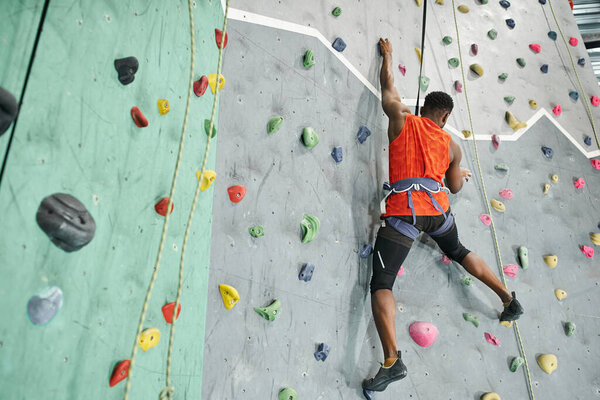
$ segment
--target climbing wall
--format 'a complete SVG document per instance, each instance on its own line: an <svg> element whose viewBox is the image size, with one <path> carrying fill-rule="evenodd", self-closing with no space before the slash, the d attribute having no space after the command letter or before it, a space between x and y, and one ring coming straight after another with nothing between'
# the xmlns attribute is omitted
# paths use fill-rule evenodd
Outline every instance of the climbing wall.
<svg viewBox="0 0 600 400"><path fill-rule="evenodd" d="M415 104L419 63L413 47L419 47L421 9L413 2L359 2L241 2L231 4L224 72L230 86L223 91L214 208L205 350L203 392L210 399L272 399L284 388L293 387L301 398L332 399L362 399L361 380L376 373L382 355L370 308L369 285L371 262L358 256L364 244L375 242L382 183L387 180L387 121L379 105L377 80L381 61L375 45L379 36L389 36L394 45L394 65L406 65L406 77L396 70L396 85L409 104ZM446 90L458 103L447 127L463 150L463 165L476 174L459 194L450 196L463 244L483 257L500 276L491 230L478 217L487 212L476 162L478 154L488 196L505 203L505 213L493 211L503 266L519 263L518 248L525 245L529 251L529 268L517 267L517 277L505 277L508 288L516 291L527 312L518 324L535 398L600 398L600 382L596 373L600 327L598 312L600 273L597 257L587 258L580 249L582 245L594 247L588 235L599 230L600 172L593 168L588 157L598 154L596 145L586 146L584 136L593 134L581 92L577 102L570 99L569 90L580 90L560 34L556 43L546 35L557 30L548 5L537 1L517 2L506 10L496 2L465 1L471 12L457 13L470 103L477 139L477 155L472 140L466 141L460 131L469 130L464 93L454 91L454 80L463 80L459 69L448 66L448 58L459 57L451 1L442 6L430 1L423 73L432 79L428 90ZM501 305L495 295L478 281L469 286L460 284L466 274L457 263L444 264L439 250L427 236L417 239L394 288L397 305L397 341L409 370L408 378L392 385L376 399L478 399L483 393L495 391L504 399L527 399L529 382L522 366L513 374L508 366L521 353L515 330L497 324ZM407 327L416 320L435 323L440 333L431 348L421 348L411 340ZM588 96L599 94L582 44L571 47L574 57L583 56L587 63L576 68ZM566 1L552 2L565 35L580 38ZM301 221L306 214L320 218L320 231L311 243L302 243ZM219 292L219 284L235 286L241 298L231 311L225 308ZM537 356L550 353L558 357L558 369L549 376L536 365ZM262 318L252 308L269 306L277 298L282 308L273 322ZM300 139L304 128L311 126L319 137L319 145L308 150ZM227 189L234 185L245 185L246 195L238 204L229 200ZM528 127L514 132L503 119L508 109ZM311 281L305 283L297 277L306 262L316 265ZM284 117L281 129L269 135L266 124L275 116ZM332 347L324 363L313 356L322 342ZM306 49L314 50L316 64L307 70L302 63ZM329 47L338 36L348 44L341 56ZM360 145L356 135L363 124L373 133ZM474 61L482 66L485 74L479 78L467 69ZM343 160L337 164L330 154L335 146L343 147ZM258 225L264 228L263 237L253 238L248 229ZM563 326L569 321L576 325L575 335L567 337ZM468 312L479 318L479 328L462 318ZM544 262L545 255L559 258L554 269ZM495 335L500 347L486 342L485 332ZM497 150L489 140L492 133L502 137ZM507 187L514 195L509 201L498 194ZM569 297L558 301L554 289L564 290ZM335 5L343 9L338 19L330 14ZM486 33L494 27L499 35L493 42ZM553 158L545 157L542 146L553 148ZM468 52L472 43L479 44L477 57ZM528 48L531 43L542 45L539 55ZM504 20L512 17L517 24L511 31ZM551 112L556 104L563 105L560 117ZM582 189L573 185L580 177L587 183ZM527 66L520 68L515 59L525 57ZM445 35L453 36L452 45L441 42ZM545 62L550 67L546 76L539 69ZM506 96L516 96L511 106L502 99ZM508 171L494 169L497 164L507 164ZM537 100L538 110L529 107L530 99ZM504 71L510 76L504 81L497 78ZM552 185L544 195L544 184Z"/></svg>
<svg viewBox="0 0 600 400"><path fill-rule="evenodd" d="M0 222L0 300L3 310L0 326L0 385L3 399L42 398L82 399L122 399L126 383L109 388L109 379L116 363L130 356L145 295L154 266L164 219L154 211L154 204L169 193L185 111L190 69L190 34L187 1L152 4L142 1L109 1L86 3L51 0L49 5L0 188L0 203L4 206ZM203 120L210 119L213 97L210 87L203 96L192 99L173 211L158 276L143 328L157 328L163 335L157 346L137 353L130 398L156 398L164 386L169 330L160 307L175 300L183 234L206 144ZM183 277L182 312L178 320L173 350L172 381L177 397L201 398L203 346L212 205L212 188L201 194L190 234ZM19 98L43 2L5 2L0 23L2 58L0 85L9 89ZM67 193L79 199L96 222L95 238L79 251L68 253L54 245L36 223L36 213L42 199L54 193ZM193 2L196 44L194 79L216 72L218 52L214 29L223 25L223 11L218 1ZM36 326L28 319L28 303L33 296L42 295L55 285L63 292L62 307L48 325ZM134 55L140 63L134 81L125 87L118 80L113 60ZM147 128L137 128L130 115L131 106L138 106L150 123ZM160 116L156 100L168 99L171 112ZM207 168L214 169L216 145L213 141Z"/></svg>

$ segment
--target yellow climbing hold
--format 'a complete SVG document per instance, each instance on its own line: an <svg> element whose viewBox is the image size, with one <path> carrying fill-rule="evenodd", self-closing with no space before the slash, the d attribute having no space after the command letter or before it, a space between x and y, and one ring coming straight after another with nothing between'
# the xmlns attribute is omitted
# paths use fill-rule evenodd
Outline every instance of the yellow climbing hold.
<svg viewBox="0 0 600 400"><path fill-rule="evenodd" d="M422 54L420 49L419 48L415 48L415 51L417 55L420 65L422 61Z"/></svg>
<svg viewBox="0 0 600 400"><path fill-rule="evenodd" d="M506 111L505 116L506 121L512 129L516 131L517 130L527 127L527 123L525 122L519 122L516 118L510 111Z"/></svg>
<svg viewBox="0 0 600 400"><path fill-rule="evenodd" d="M422 5L422 1L420 0L415 0L417 4L417 6L421 7L420 6Z"/></svg>
<svg viewBox="0 0 600 400"><path fill-rule="evenodd" d="M504 327L511 328L513 326L514 322L515 321L500 321L500 324L504 326Z"/></svg>
<svg viewBox="0 0 600 400"><path fill-rule="evenodd" d="M557 265L558 260L556 255L551 255L549 256L544 256L544 260L547 265L551 268L555 268Z"/></svg>
<svg viewBox="0 0 600 400"><path fill-rule="evenodd" d="M551 354L541 354L541 355L537 357L537 362L540 367L545 373L550 374L555 370L557 369L557 358L555 355Z"/></svg>
<svg viewBox="0 0 600 400"><path fill-rule="evenodd" d="M170 107L169 103L167 99L159 99L158 101L157 99L157 104L159 111L160 115L164 115L168 113L170 111Z"/></svg>
<svg viewBox="0 0 600 400"><path fill-rule="evenodd" d="M537 101L532 99L533 100L529 100L529 104L531 108L535 110L538 106Z"/></svg>
<svg viewBox="0 0 600 400"><path fill-rule="evenodd" d="M138 344L140 348L144 351L154 347L159 343L161 334L157 328L150 328L143 331L140 335L138 339Z"/></svg>
<svg viewBox="0 0 600 400"><path fill-rule="evenodd" d="M489 392L484 394L483 394L480 399L483 400L501 400L500 396L495 392Z"/></svg>
<svg viewBox="0 0 600 400"><path fill-rule="evenodd" d="M219 288L220 292L223 299L224 305L227 310L232 309L239 300L240 299L238 291L234 287L220 283Z"/></svg>
<svg viewBox="0 0 600 400"><path fill-rule="evenodd" d="M458 5L458 10L463 13L468 13L469 11L469 7L465 5L460 5L459 7Z"/></svg>
<svg viewBox="0 0 600 400"><path fill-rule="evenodd" d="M481 77L484 73L482 66L476 63L470 65L470 70L474 72L476 74Z"/></svg>
<svg viewBox="0 0 600 400"><path fill-rule="evenodd" d="M217 77L216 73L212 73L208 75L208 81L211 88L212 93L214 94L216 90L217 82ZM219 76L218 91L222 91L221 90L225 84L225 79L223 75L219 73Z"/></svg>
<svg viewBox="0 0 600 400"><path fill-rule="evenodd" d="M205 170L203 179L202 180L200 188L201 191L204 191L210 187L214 181L216 177L216 172L211 170ZM200 179L201 170L196 172L197 179Z"/></svg>
<svg viewBox="0 0 600 400"><path fill-rule="evenodd" d="M471 131L467 130L462 130L462 134L463 134L465 138L469 138L471 135Z"/></svg>
<svg viewBox="0 0 600 400"><path fill-rule="evenodd" d="M436 0L436 3L442 5L444 5L444 0Z"/></svg>
<svg viewBox="0 0 600 400"><path fill-rule="evenodd" d="M557 174L553 174L551 177L551 181L555 183L558 182L559 178Z"/></svg>
<svg viewBox="0 0 600 400"><path fill-rule="evenodd" d="M567 292L561 289L555 289L555 291L554 292L556 297L559 301L565 299L567 296Z"/></svg>
<svg viewBox="0 0 600 400"><path fill-rule="evenodd" d="M551 187L551 185L547 183L544 186L543 190L543 194L547 194L549 191Z"/></svg>
<svg viewBox="0 0 600 400"><path fill-rule="evenodd" d="M501 202L497 200L493 199L490 201L492 208L499 212L505 212L505 205Z"/></svg>
<svg viewBox="0 0 600 400"><path fill-rule="evenodd" d="M589 235L592 242L596 245L600 245L600 233L593 233Z"/></svg>

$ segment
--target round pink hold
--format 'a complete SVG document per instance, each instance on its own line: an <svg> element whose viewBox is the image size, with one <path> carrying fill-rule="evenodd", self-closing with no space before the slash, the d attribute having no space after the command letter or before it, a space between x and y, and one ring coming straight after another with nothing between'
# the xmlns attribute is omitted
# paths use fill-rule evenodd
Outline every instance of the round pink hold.
<svg viewBox="0 0 600 400"><path fill-rule="evenodd" d="M581 247L581 251L587 256L585 257L592 258L594 255L594 249L588 246L582 245Z"/></svg>
<svg viewBox="0 0 600 400"><path fill-rule="evenodd" d="M500 346L500 342L495 335L491 334L492 333L485 332L484 335L487 342L495 346Z"/></svg>
<svg viewBox="0 0 600 400"><path fill-rule="evenodd" d="M574 37L572 37L569 39L569 43L573 46L577 46L578 44L578 39Z"/></svg>
<svg viewBox="0 0 600 400"><path fill-rule="evenodd" d="M479 217L482 222L487 226L490 226L491 224L491 219L490 215L486 214L481 214Z"/></svg>
<svg viewBox="0 0 600 400"><path fill-rule="evenodd" d="M401 266L397 274L397 276L402 276L404 273L404 268L405 267Z"/></svg>
<svg viewBox="0 0 600 400"><path fill-rule="evenodd" d="M541 49L541 45L539 44L530 44L529 46L531 50L535 52L536 53L540 53Z"/></svg>
<svg viewBox="0 0 600 400"><path fill-rule="evenodd" d="M445 264L450 264L451 262L451 260L445 253L442 258L442 262Z"/></svg>
<svg viewBox="0 0 600 400"><path fill-rule="evenodd" d="M500 196L505 199L510 200L513 198L513 194L512 190L508 189L504 189L499 192L499 194Z"/></svg>
<svg viewBox="0 0 600 400"><path fill-rule="evenodd" d="M558 104L554 106L552 110L554 114L558 116L562 113L562 109L560 105Z"/></svg>
<svg viewBox="0 0 600 400"><path fill-rule="evenodd" d="M503 270L505 274L506 275L512 278L516 277L518 269L518 266L514 264L508 264L510 265L506 265Z"/></svg>
<svg viewBox="0 0 600 400"><path fill-rule="evenodd" d="M598 159L592 159L591 162L592 166L597 170L600 170L600 160Z"/></svg>
<svg viewBox="0 0 600 400"><path fill-rule="evenodd" d="M592 105L597 106L599 106L600 104L600 98L596 96L592 96L591 99L591 101Z"/></svg>
<svg viewBox="0 0 600 400"><path fill-rule="evenodd" d="M409 328L409 333L412 339L420 346L425 348L431 346L435 341L437 337L438 333L436 326L428 322L416 321L411 324Z"/></svg>
<svg viewBox="0 0 600 400"><path fill-rule="evenodd" d="M579 178L574 182L574 186L579 189L585 187L585 182L583 178Z"/></svg>

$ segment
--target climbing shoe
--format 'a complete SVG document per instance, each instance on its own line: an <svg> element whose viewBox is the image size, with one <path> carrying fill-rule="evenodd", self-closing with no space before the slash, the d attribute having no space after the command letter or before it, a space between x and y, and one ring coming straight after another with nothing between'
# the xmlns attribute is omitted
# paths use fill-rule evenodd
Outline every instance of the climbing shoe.
<svg viewBox="0 0 600 400"><path fill-rule="evenodd" d="M500 317L500 321L513 321L519 319L520 315L524 312L523 308L516 298L515 292L512 292L512 299L509 304L504 306L504 309Z"/></svg>
<svg viewBox="0 0 600 400"><path fill-rule="evenodd" d="M380 392L385 390L390 383L404 378L407 374L407 369L401 359L401 352L398 350L398 358L391 367L386 368L382 366L374 378L364 380L362 384L363 391L375 391Z"/></svg>

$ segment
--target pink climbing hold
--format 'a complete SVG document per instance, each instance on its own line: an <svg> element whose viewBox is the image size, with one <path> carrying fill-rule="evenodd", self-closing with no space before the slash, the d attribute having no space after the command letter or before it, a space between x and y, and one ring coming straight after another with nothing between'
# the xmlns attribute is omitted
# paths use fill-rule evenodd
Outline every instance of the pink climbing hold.
<svg viewBox="0 0 600 400"><path fill-rule="evenodd" d="M529 47L532 51L536 53L540 53L541 49L541 45L539 44L530 44Z"/></svg>
<svg viewBox="0 0 600 400"><path fill-rule="evenodd" d="M600 170L600 160L598 159L592 159L590 160L592 165L596 170Z"/></svg>
<svg viewBox="0 0 600 400"><path fill-rule="evenodd" d="M600 105L600 98L596 96L592 96L591 99L591 101L592 105L596 106L596 107Z"/></svg>
<svg viewBox="0 0 600 400"><path fill-rule="evenodd" d="M571 37L569 40L569 44L571 44L573 46L577 46L578 44L578 39L574 37Z"/></svg>
<svg viewBox="0 0 600 400"><path fill-rule="evenodd" d="M436 326L428 322L416 321L411 324L409 328L409 333L412 339L420 346L425 348L431 346L435 341L437 337L438 333Z"/></svg>
<svg viewBox="0 0 600 400"><path fill-rule="evenodd" d="M476 56L478 53L478 45L474 43L471 46L471 51L474 56Z"/></svg>
<svg viewBox="0 0 600 400"><path fill-rule="evenodd" d="M513 198L513 193L511 189L504 189L499 192L499 194L500 196L505 199L510 200Z"/></svg>
<svg viewBox="0 0 600 400"><path fill-rule="evenodd" d="M442 258L442 262L447 265L451 263L451 260L445 253Z"/></svg>
<svg viewBox="0 0 600 400"><path fill-rule="evenodd" d="M487 342L495 346L500 346L500 342L495 335L485 332L484 335Z"/></svg>
<svg viewBox="0 0 600 400"><path fill-rule="evenodd" d="M490 226L491 224L491 219L490 215L486 214L481 214L479 217L482 222L487 226Z"/></svg>
<svg viewBox="0 0 600 400"><path fill-rule="evenodd" d="M455 90L459 93L462 93L462 90L463 86L461 82L457 80L456 82L455 80L454 86Z"/></svg>
<svg viewBox="0 0 600 400"><path fill-rule="evenodd" d="M585 182L583 178L579 178L574 182L574 186L579 189L585 187Z"/></svg>
<svg viewBox="0 0 600 400"><path fill-rule="evenodd" d="M588 246L582 245L580 248L582 252L586 255L587 258L592 258L594 255L594 249Z"/></svg>
<svg viewBox="0 0 600 400"><path fill-rule="evenodd" d="M554 114L558 116L562 113L562 109L560 105L561 104L558 104L554 106L552 110Z"/></svg>
<svg viewBox="0 0 600 400"><path fill-rule="evenodd" d="M493 146L497 149L498 149L500 142L500 138L497 134L493 134L491 139L492 141Z"/></svg>
<svg viewBox="0 0 600 400"><path fill-rule="evenodd" d="M397 276L403 276L404 272L404 268L405 267L401 266L397 274Z"/></svg>
<svg viewBox="0 0 600 400"><path fill-rule="evenodd" d="M515 278L517 274L518 268L518 266L514 264L508 264L510 265L506 265L503 269L505 275L511 277L511 278Z"/></svg>
<svg viewBox="0 0 600 400"><path fill-rule="evenodd" d="M402 75L405 76L406 72L406 66L402 65L404 64L399 64L398 67Z"/></svg>

